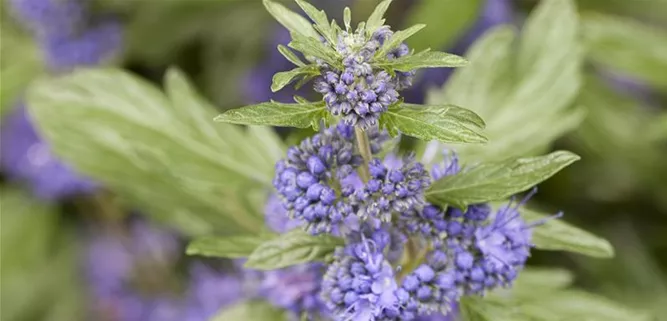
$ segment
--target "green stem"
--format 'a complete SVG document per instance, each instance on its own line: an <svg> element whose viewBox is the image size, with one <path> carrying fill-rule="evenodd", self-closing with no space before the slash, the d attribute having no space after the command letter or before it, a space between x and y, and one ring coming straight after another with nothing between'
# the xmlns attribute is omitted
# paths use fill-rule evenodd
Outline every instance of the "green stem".
<svg viewBox="0 0 667 321"><path fill-rule="evenodd" d="M363 165L359 167L358 171L360 176L364 182L369 182L370 178L369 164L372 159L372 152L371 152L369 139L366 133L359 127L355 126L355 133L357 145L359 151L364 161Z"/></svg>

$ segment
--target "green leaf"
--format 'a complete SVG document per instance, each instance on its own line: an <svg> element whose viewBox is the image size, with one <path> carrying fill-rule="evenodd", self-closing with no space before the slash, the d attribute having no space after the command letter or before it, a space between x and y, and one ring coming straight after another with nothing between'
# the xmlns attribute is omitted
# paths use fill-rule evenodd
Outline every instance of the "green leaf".
<svg viewBox="0 0 667 321"><path fill-rule="evenodd" d="M521 271L518 278L512 288L514 292L521 291L529 294L534 293L535 289L548 289L552 290L563 289L569 286L573 283L574 277L570 271L557 268L544 268L530 267Z"/></svg>
<svg viewBox="0 0 667 321"><path fill-rule="evenodd" d="M547 151L549 145L557 138L576 127L584 118L584 110L579 106L572 106L581 85L581 69L583 54L579 38L578 16L572 0L545 0L540 2L527 19L520 38L516 39L513 29L508 27L498 27L488 32L474 44L465 56L470 62L466 68L457 69L445 86L441 89L430 93L426 102L433 104L449 103L469 108L481 116L487 123L485 134L489 139L489 143L483 146L466 145L456 149L463 160L501 160L506 158L538 155ZM434 149L441 149L445 146L435 146Z"/></svg>
<svg viewBox="0 0 667 321"><path fill-rule="evenodd" d="M663 90L667 90L667 78L665 74L667 70L667 32L661 29L626 18L594 13L582 16L584 38L588 49L588 57L597 63L610 68L640 79Z"/></svg>
<svg viewBox="0 0 667 321"><path fill-rule="evenodd" d="M275 92L280 90L293 81L295 78L303 76L305 77L310 76L318 75L319 73L317 66L312 65L310 66L299 67L289 71L276 73L273 77L273 82L271 88L272 91Z"/></svg>
<svg viewBox="0 0 667 321"><path fill-rule="evenodd" d="M276 237L276 235L270 234L261 234L257 235L218 236L204 236L196 238L189 243L185 254L192 255L198 255L210 257L239 258L248 257L259 245Z"/></svg>
<svg viewBox="0 0 667 321"><path fill-rule="evenodd" d="M307 2L303 0L296 0L297 3L301 8L315 23L315 27L330 44L337 44L337 39L335 39L333 29L330 25L326 14L323 10L319 10ZM319 37L315 38L319 40Z"/></svg>
<svg viewBox="0 0 667 321"><path fill-rule="evenodd" d="M384 0L378 4L372 13L369 17L366 23L366 32L368 36L372 35L378 29L383 25L384 25L385 19L383 19L384 15L386 12L392 1L393 0Z"/></svg>
<svg viewBox="0 0 667 321"><path fill-rule="evenodd" d="M427 106L408 104L401 104L397 106L390 107L388 111L382 115L380 120L382 125L384 126L394 135L399 132L424 140L438 140L442 142L455 143L482 143L486 141L485 137L478 133L474 128L483 128L484 124L483 120L473 112L463 108L452 105L435 105Z"/></svg>
<svg viewBox="0 0 667 321"><path fill-rule="evenodd" d="M278 50L287 60L300 67L302 67L306 65L300 58L289 49L283 45L278 45Z"/></svg>
<svg viewBox="0 0 667 321"><path fill-rule="evenodd" d="M425 24L417 24L407 29L395 32L383 45L380 49L375 55L376 59L379 58L380 61L384 60L387 54L392 50L396 48L407 39L425 27Z"/></svg>
<svg viewBox="0 0 667 321"><path fill-rule="evenodd" d="M20 191L3 187L0 191L0 200L2 207L0 214L0 268L0 290L3 294L0 298L2 320L12 321L27 320L82 320L82 289L80 285L80 277L77 273L78 243L75 231L61 220L57 209L49 204L44 204Z"/></svg>
<svg viewBox="0 0 667 321"><path fill-rule="evenodd" d="M312 37L318 39L319 35L308 20L302 16L288 9L281 4L268 0L263 0L263 3L269 13L281 24L285 27L293 34L299 34L305 37Z"/></svg>
<svg viewBox="0 0 667 321"><path fill-rule="evenodd" d="M581 158L571 152L563 151L557 151L550 154L538 157L511 159L499 162L484 163L478 166L462 171L455 175L447 176L433 183L426 193L427 200L432 203L443 205L451 205L465 209L467 205L503 199L528 189L547 179L565 167Z"/></svg>
<svg viewBox="0 0 667 321"><path fill-rule="evenodd" d="M290 47L301 52L306 56L309 56L322 59L329 64L333 66L340 66L341 64L338 58L338 55L336 51L330 47L325 45L316 39L320 38L311 38L294 35L292 41L287 45Z"/></svg>
<svg viewBox="0 0 667 321"><path fill-rule="evenodd" d="M280 309L265 301L254 300L256 301L246 301L221 310L214 317L209 320L212 321L230 321L234 320L245 321L289 321L288 315L284 310Z"/></svg>
<svg viewBox="0 0 667 321"><path fill-rule="evenodd" d="M422 68L462 67L467 65L468 61L460 56L442 52L425 51L417 54L404 56L396 59L378 63L377 66L404 72Z"/></svg>
<svg viewBox="0 0 667 321"><path fill-rule="evenodd" d="M63 77L38 80L28 90L28 105L31 115L56 154L83 173L99 181L157 219L166 222L187 234L209 234L213 232L256 232L262 227L263 217L257 207L257 202L265 197L264 188L270 185L274 171L274 156L249 144L254 138L240 128L231 125L213 124L212 119L216 111L197 94L180 72L171 69L165 77L167 96L153 85L124 71L116 69L81 69Z"/></svg>
<svg viewBox="0 0 667 321"><path fill-rule="evenodd" d="M344 23L346 30L350 30L351 28L351 10L349 7L345 7L344 12Z"/></svg>
<svg viewBox="0 0 667 321"><path fill-rule="evenodd" d="M257 248L250 256L245 264L246 268L262 270L270 270L282 268L298 264L314 261L323 261L334 251L336 247L343 245L343 241L339 238L328 235L313 236L300 229L295 229L274 239L264 243Z"/></svg>
<svg viewBox="0 0 667 321"><path fill-rule="evenodd" d="M614 256L614 250L612 246L608 241L582 229L570 225L561 219L550 219L544 224L537 226L533 229L533 234L532 241L536 248L543 250L556 250L573 252L599 258L610 258ZM526 209L521 209L522 216L529 222L542 220L548 217L547 215Z"/></svg>
<svg viewBox="0 0 667 321"><path fill-rule="evenodd" d="M323 102L314 102L307 104L288 104L271 101L255 105L252 105L226 111L215 118L215 121L235 124L250 125L267 125L283 127L292 127L303 128L312 127L318 131L320 121L328 118L328 112Z"/></svg>
<svg viewBox="0 0 667 321"><path fill-rule="evenodd" d="M417 23L423 23L428 26L418 34L410 38L407 42L410 47L418 49L433 48L444 48L453 45L457 38L473 25L479 14L483 1L479 0L456 1L454 0L423 0L413 3L407 16L405 25L413 25Z"/></svg>
<svg viewBox="0 0 667 321"><path fill-rule="evenodd" d="M2 43L0 50L0 116L4 115L6 111L10 110L19 100L22 92L31 80L37 75L42 72L44 67L41 59L40 52L36 45L32 40L11 26L3 19L0 31L0 36Z"/></svg>

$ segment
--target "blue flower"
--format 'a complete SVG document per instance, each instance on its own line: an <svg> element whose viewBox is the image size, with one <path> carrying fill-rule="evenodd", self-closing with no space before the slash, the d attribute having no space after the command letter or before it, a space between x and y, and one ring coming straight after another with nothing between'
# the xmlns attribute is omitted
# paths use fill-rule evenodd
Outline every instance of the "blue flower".
<svg viewBox="0 0 667 321"><path fill-rule="evenodd" d="M88 9L81 0L10 0L14 15L27 27L41 37L55 33L72 35L83 28L89 14Z"/></svg>
<svg viewBox="0 0 667 321"><path fill-rule="evenodd" d="M81 175L58 159L52 152L49 146L39 135L35 129L24 106L20 105L4 119L0 133L0 165L9 178L28 184L36 196L48 200L56 200L94 192L98 186L91 180Z"/></svg>
<svg viewBox="0 0 667 321"><path fill-rule="evenodd" d="M116 20L108 19L99 21L80 32L75 35L61 34L54 34L45 38L40 41L44 51L47 64L52 70L59 71L67 71L79 66L91 66L100 65L111 60L116 55L120 52L123 40L121 26Z"/></svg>
<svg viewBox="0 0 667 321"><path fill-rule="evenodd" d="M414 72L397 72L394 78L385 70L375 69L371 66L370 61L383 44L393 33L388 26L383 26L367 40L362 29L356 33L341 32L336 47L339 54L343 57L342 62L343 68L339 69L320 61L321 76L316 79L314 85L315 91L321 93L328 109L334 115L341 116L347 125L353 126L357 125L367 129L376 125L380 115L387 110L389 106L397 102L399 96L398 91L410 86ZM408 54L410 50L403 44L387 54L387 59L395 59Z"/></svg>
<svg viewBox="0 0 667 321"><path fill-rule="evenodd" d="M452 267L451 260L444 251L435 250L428 254L425 262L405 277L401 286L401 290L404 294L405 302L401 302L404 308L403 318L407 319L422 315L438 314L445 315L449 314L453 303L457 302L461 294L456 284L456 269Z"/></svg>
<svg viewBox="0 0 667 321"><path fill-rule="evenodd" d="M414 156L408 156L404 160L392 162L394 166L390 166L393 159L389 158L390 162L375 159L370 162L369 167L371 178L366 184L364 188L356 191L354 195L354 202L358 203L360 209L356 214L365 219L372 218L387 222L391 221L392 214L418 211L425 203L423 192L430 184L430 176L421 163L415 161Z"/></svg>
<svg viewBox="0 0 667 321"><path fill-rule="evenodd" d="M261 278L259 289L259 294L275 306L286 309L299 315L303 312L313 315L315 314L325 316L329 313L319 294L322 283L324 265L317 263L299 265L277 270L263 272Z"/></svg>
<svg viewBox="0 0 667 321"><path fill-rule="evenodd" d="M361 233L361 241L348 244L344 249L338 249L335 254L334 262L327 268L322 287L322 293L323 299L332 312L335 320L353 320L357 321L380 320L392 320L399 316L400 301L395 292L399 289L395 277L394 270L383 254L385 244L376 242L374 237L368 238Z"/></svg>

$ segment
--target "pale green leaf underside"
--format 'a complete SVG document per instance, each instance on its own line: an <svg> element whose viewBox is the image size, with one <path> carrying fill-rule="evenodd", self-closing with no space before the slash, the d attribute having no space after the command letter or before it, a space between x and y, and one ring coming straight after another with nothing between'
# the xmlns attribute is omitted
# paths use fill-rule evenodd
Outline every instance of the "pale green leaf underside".
<svg viewBox="0 0 667 321"><path fill-rule="evenodd" d="M288 9L281 4L268 0L263 0L263 3L267 10L275 19L292 33L300 34L306 37L311 37L318 38L319 36L308 19Z"/></svg>
<svg viewBox="0 0 667 321"><path fill-rule="evenodd" d="M319 127L319 122L323 119L327 120L328 112L323 102L318 102L306 104L289 104L274 102L273 101L230 110L216 117L215 121L235 124L250 125L266 125L284 127L292 127L303 128L312 127L316 129Z"/></svg>
<svg viewBox="0 0 667 321"><path fill-rule="evenodd" d="M59 78L38 80L28 91L28 106L32 117L55 152L77 170L97 180L159 220L168 222L186 234L210 233L214 230L222 232L258 231L264 221L255 204L265 196L257 194L272 181L274 157L250 145L248 135L240 128L230 125L216 125L211 121L216 111L198 95L180 72L170 69L165 78L167 96L155 86L125 71L117 69L83 69Z"/></svg>
<svg viewBox="0 0 667 321"><path fill-rule="evenodd" d="M399 106L393 107L381 116L381 123L393 134L400 132L404 134L425 140L437 140L442 142L455 143L482 143L486 141L485 137L478 133L477 130L484 127L484 123L482 119L473 112L463 108L452 105L424 105L400 104Z"/></svg>
<svg viewBox="0 0 667 321"><path fill-rule="evenodd" d="M248 257L259 245L276 237L276 235L268 234L260 234L256 235L222 236L207 236L197 237L188 244L186 251L187 255L198 255L210 257L235 258L239 258Z"/></svg>
<svg viewBox="0 0 667 321"><path fill-rule="evenodd" d="M288 316L285 310L279 308L265 301L254 300L256 301L249 301L238 303L229 307L224 308L209 320L211 321L285 321L289 320Z"/></svg>
<svg viewBox="0 0 667 321"><path fill-rule="evenodd" d="M554 250L574 252L594 257L603 258L610 258L614 256L614 250L612 246L608 241L582 229L568 224L562 219L553 219L547 221L545 224L535 227L532 234L532 242L536 248L543 250ZM550 216L526 209L521 209L520 211L525 220L529 222L534 221L538 221Z"/></svg>
<svg viewBox="0 0 667 321"><path fill-rule="evenodd" d="M341 239L328 235L313 236L300 229L296 229L284 234L273 240L263 243L250 255L244 267L261 270L270 270L313 261L322 261L333 252L336 247L343 244Z"/></svg>
<svg viewBox="0 0 667 321"><path fill-rule="evenodd" d="M300 67L302 67L306 65L297 55L285 46L281 44L282 45L278 45L277 49L287 60Z"/></svg>
<svg viewBox="0 0 667 321"><path fill-rule="evenodd" d="M510 159L505 161L485 163L478 166L463 170L457 174L445 177L433 183L426 193L427 198L429 202L441 205L451 205L465 209L467 205L503 199L526 190L547 179L565 167L581 158L571 152L563 151L557 151L544 156L527 158Z"/></svg>

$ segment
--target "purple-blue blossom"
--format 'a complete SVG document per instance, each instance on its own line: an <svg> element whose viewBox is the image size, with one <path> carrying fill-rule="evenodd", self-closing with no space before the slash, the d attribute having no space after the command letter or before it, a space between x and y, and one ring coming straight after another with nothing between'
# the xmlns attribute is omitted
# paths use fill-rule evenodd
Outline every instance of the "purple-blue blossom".
<svg viewBox="0 0 667 321"><path fill-rule="evenodd" d="M89 12L86 1L76 0L10 0L11 10L15 17L23 23L30 30L40 37L45 37L50 34L56 33L72 35L83 28L86 22Z"/></svg>
<svg viewBox="0 0 667 321"><path fill-rule="evenodd" d="M35 129L24 105L19 105L4 119L0 133L0 166L10 179L25 183L29 186L35 195L45 200L56 200L93 192L96 188L96 184L89 179L81 175L67 165L61 162L52 152L47 142L43 140Z"/></svg>
<svg viewBox="0 0 667 321"><path fill-rule="evenodd" d="M241 279L234 274L201 262L193 262L187 267L188 277L183 290L176 288L172 273L183 252L182 244L175 234L142 221L133 219L128 224L105 229L93 228L86 235L86 248L83 267L91 302L91 319L98 319L102 316L118 321L207 321L220 309L243 298L243 284Z"/></svg>
<svg viewBox="0 0 667 321"><path fill-rule="evenodd" d="M329 266L325 275L322 287L322 296L327 305L331 310L335 320L365 321L370 320L394 320L400 315L400 300L396 293L398 285L395 279L395 271L385 257L383 251L386 245L376 241L372 235L368 238L362 234L361 241L349 244L343 249L336 250L334 262Z"/></svg>
<svg viewBox="0 0 667 321"><path fill-rule="evenodd" d="M321 93L328 109L334 116L341 116L346 124L352 126L358 125L366 129L376 125L381 114L387 110L389 106L397 102L399 97L398 91L410 87L414 72L398 72L395 76L391 76L387 71L375 68L370 64L371 60L384 43L393 33L388 26L383 26L372 35L370 39L366 39L363 29L354 33L342 31L335 46L337 51L342 57L342 69L330 65L322 61L317 61L320 66L321 76L316 79L314 85L315 91ZM411 52L406 44L402 44L395 49L388 53L386 58L390 60L405 56Z"/></svg>
<svg viewBox="0 0 667 321"><path fill-rule="evenodd" d="M420 209L425 203L423 192L430 184L430 176L421 163L415 161L414 156L408 156L402 161L395 162L395 166L388 166L379 159L375 159L370 162L369 167L371 178L362 189L357 190L354 194L354 202L358 203L359 209L356 214L366 219L371 218L386 222L391 221L392 214L410 212Z"/></svg>

